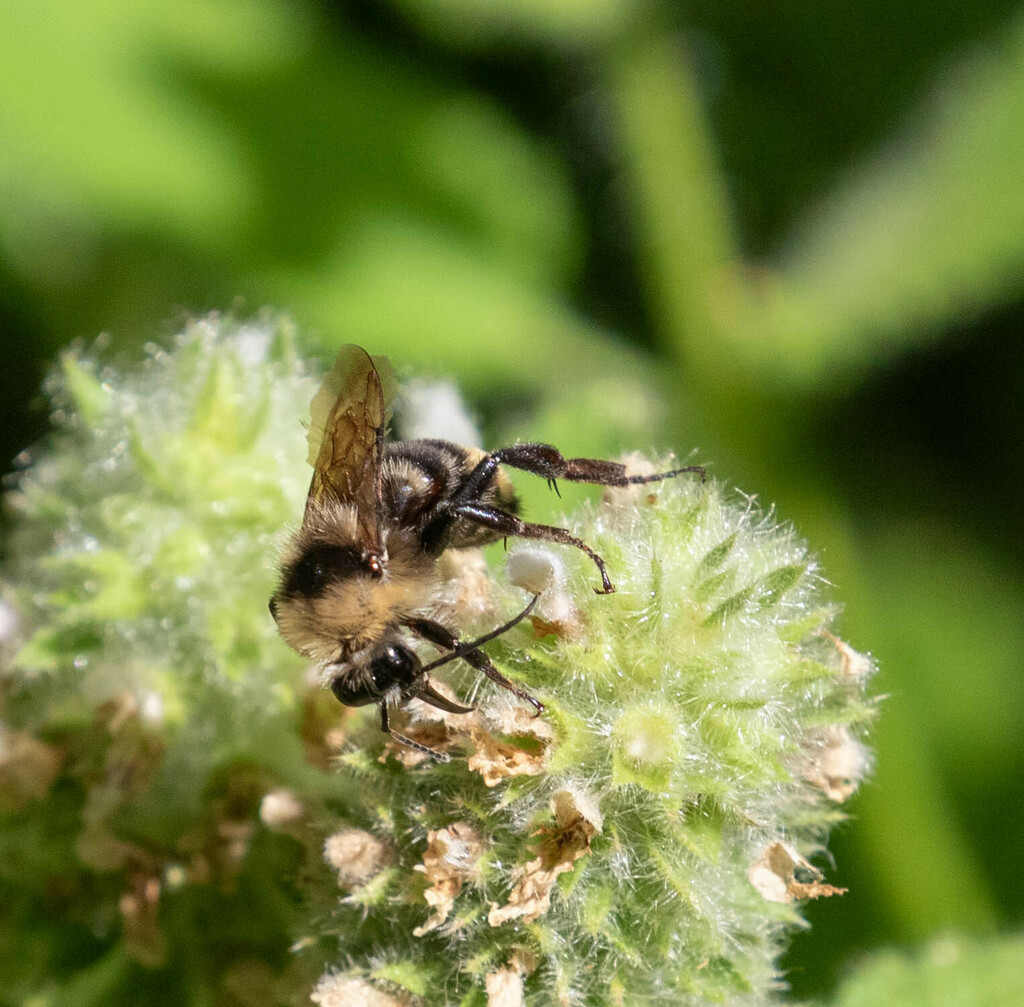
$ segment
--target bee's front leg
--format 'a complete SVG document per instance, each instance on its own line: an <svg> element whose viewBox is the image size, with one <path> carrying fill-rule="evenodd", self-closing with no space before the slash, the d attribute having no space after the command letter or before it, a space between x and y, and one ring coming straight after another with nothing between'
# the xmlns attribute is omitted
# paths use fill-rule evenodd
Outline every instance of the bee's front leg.
<svg viewBox="0 0 1024 1007"><path fill-rule="evenodd" d="M539 715L545 707L530 694L517 686L496 668L486 653L480 649L482 644L500 636L520 622L531 612L537 601L536 595L526 607L512 619L476 640L461 642L458 637L441 624L428 619L414 619L407 622L408 627L421 638L448 652L440 659L423 667L425 672L461 657L471 666L521 699L531 704Z"/></svg>

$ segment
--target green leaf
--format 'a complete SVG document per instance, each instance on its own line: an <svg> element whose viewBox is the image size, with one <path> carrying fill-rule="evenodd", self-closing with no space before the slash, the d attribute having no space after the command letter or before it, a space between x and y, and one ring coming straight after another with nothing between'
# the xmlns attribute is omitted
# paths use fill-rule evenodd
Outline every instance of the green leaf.
<svg viewBox="0 0 1024 1007"><path fill-rule="evenodd" d="M805 566L801 564L780 567L766 575L760 583L757 604L759 608L766 609L774 607L791 588L795 586L805 572Z"/></svg>
<svg viewBox="0 0 1024 1007"><path fill-rule="evenodd" d="M730 535L707 552L701 560L695 573L695 579L706 577L714 572L720 567L734 547L737 537L735 533Z"/></svg>
<svg viewBox="0 0 1024 1007"><path fill-rule="evenodd" d="M912 954L890 951L880 953L858 967L857 973L843 983L833 1003L834 1007L972 1007L1003 1007L1024 1002L1024 937L1016 936L983 940L954 936L941 938Z"/></svg>
<svg viewBox="0 0 1024 1007"><path fill-rule="evenodd" d="M429 974L422 966L410 961L400 961L383 964L372 971L373 978L389 983L393 983L416 996L423 997L429 988L431 978Z"/></svg>
<svg viewBox="0 0 1024 1007"><path fill-rule="evenodd" d="M613 52L607 68L616 113L617 129L633 191L634 209L642 227L640 252L655 322L665 343L698 360L719 354L714 336L728 326L737 290L733 267L738 255L728 197L693 73L678 39L648 33L631 36Z"/></svg>
<svg viewBox="0 0 1024 1007"><path fill-rule="evenodd" d="M636 0L396 0L396 4L425 30L439 36L445 44L473 48L505 44L510 37L522 37L533 41L548 40L567 45L574 49L605 40L623 26L638 5Z"/></svg>
<svg viewBox="0 0 1024 1007"><path fill-rule="evenodd" d="M694 599L700 603L708 601L731 587L737 572L735 568L730 568L701 581L694 587Z"/></svg>
<svg viewBox="0 0 1024 1007"><path fill-rule="evenodd" d="M1024 287L1024 81L1024 20L1019 15L1002 38L945 69L919 110L902 117L914 125L891 141L832 194L798 231L760 309L766 312L762 332L770 333L774 365L787 379L820 388L848 381L851 374L875 368L908 346L936 339L950 324L1019 297Z"/></svg>
<svg viewBox="0 0 1024 1007"><path fill-rule="evenodd" d="M723 624L728 618L743 611L750 601L753 594L753 588L748 586L735 593L717 606L703 621L704 626L711 627Z"/></svg>
<svg viewBox="0 0 1024 1007"><path fill-rule="evenodd" d="M6 247L18 257L39 254L32 244L45 241L48 228L60 233L88 230L92 221L156 229L204 246L228 240L255 197L252 174L246 169L242 153L186 89L167 87L157 65L171 53L237 70L278 60L290 47L281 45L302 23L281 16L282 8L246 0L228 0L214 5L192 0L169 7L158 0L141 0L128 6L108 0L83 5L72 0L56 0L43 6L28 0L14 0L4 6L5 30L0 36L0 102L4 140L0 148L0 220L16 237Z"/></svg>

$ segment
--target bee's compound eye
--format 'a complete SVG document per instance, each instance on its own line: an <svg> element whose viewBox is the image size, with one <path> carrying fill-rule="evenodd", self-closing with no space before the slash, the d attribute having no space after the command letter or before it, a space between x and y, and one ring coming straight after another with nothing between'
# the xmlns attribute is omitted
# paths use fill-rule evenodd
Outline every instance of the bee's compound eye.
<svg viewBox="0 0 1024 1007"><path fill-rule="evenodd" d="M343 705L356 707L365 705L380 700L382 692L367 682L365 674L350 670L335 677L331 682L331 689L335 696Z"/></svg>
<svg viewBox="0 0 1024 1007"><path fill-rule="evenodd" d="M394 685L404 686L410 684L415 678L419 670L420 662L414 653L401 645L387 645L376 655L371 663L371 670L375 685L382 691Z"/></svg>

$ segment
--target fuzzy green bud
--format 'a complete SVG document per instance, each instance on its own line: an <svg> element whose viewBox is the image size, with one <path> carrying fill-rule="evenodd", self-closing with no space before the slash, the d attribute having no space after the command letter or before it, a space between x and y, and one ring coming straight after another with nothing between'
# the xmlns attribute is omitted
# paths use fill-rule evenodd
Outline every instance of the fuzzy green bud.
<svg viewBox="0 0 1024 1007"><path fill-rule="evenodd" d="M684 476L661 484L615 491L566 519L567 526L605 558L617 591L597 596L595 567L577 550L525 542L514 546L508 560L509 581L495 574L491 598L502 619L524 605L524 591L541 593L532 618L487 647L501 671L541 700L546 711L536 720L505 691L469 672L448 675L457 695L471 696L479 709L465 716L418 710L402 731L454 757L443 765L389 741L381 758L369 729L342 760L374 798L366 813L394 843L401 868L371 906L339 907L335 922L353 976L425 1003L502 1003L494 990L520 989L525 1003L743 1003L764 1001L780 986L776 958L785 929L800 924L799 900L837 892L805 858L821 850L839 806L865 772L866 758L857 736L874 709L863 697L864 676L849 673L852 652L826 634L835 610L822 598L822 577L802 542L743 500L736 501L719 485ZM483 844L479 864L460 878L443 920L416 875L426 869L433 837L456 822ZM384 978L375 962L385 945L387 960L416 976L417 989Z"/></svg>
<svg viewBox="0 0 1024 1007"><path fill-rule="evenodd" d="M322 720L303 678L304 665L279 639L267 611L277 534L299 512L308 482L302 421L315 384L296 360L289 324L269 317L246 325L214 316L192 323L167 349L148 346L145 361L122 370L79 351L66 353L47 383L55 429L48 442L23 453L7 504L9 521L0 625L0 845L7 852L0 860L0 973L13 1003L47 991L55 1003L150 1003L153 989L183 1005L224 1000L255 968L263 989L294 993L316 977L293 972L286 951L295 925L284 880L304 846L313 861L323 837L308 834L306 817L322 813L323 800L343 800L345 780L309 765L306 725ZM199 957L192 980L181 969L182 955Z"/></svg>

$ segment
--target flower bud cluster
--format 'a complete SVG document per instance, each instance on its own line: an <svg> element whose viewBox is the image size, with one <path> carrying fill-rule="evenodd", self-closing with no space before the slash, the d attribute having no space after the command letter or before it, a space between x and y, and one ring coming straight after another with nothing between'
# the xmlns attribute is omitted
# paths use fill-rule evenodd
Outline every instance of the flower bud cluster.
<svg viewBox="0 0 1024 1007"><path fill-rule="evenodd" d="M779 987L777 957L785 930L799 924L803 899L838 893L813 863L870 763L862 737L875 709L864 693L872 662L832 635L835 614L814 559L795 535L721 487L692 475L606 494L562 521L604 557L617 592L598 596L594 565L577 549L519 541L503 554L451 553L441 559L462 635L485 633L540 595L530 617L485 648L498 668L545 704L542 715L458 661L438 672L435 689L476 707L455 715L412 701L391 718L402 733L452 757L444 764L385 739L372 712L343 709L278 637L265 605L273 587L274 545L301 514L309 474L302 425L314 385L296 357L288 324L271 318L246 326L213 316L192 324L167 351L151 347L144 368L124 374L72 352L49 384L56 432L48 447L29 452L7 502L13 518L0 601L0 838L6 850L33 850L32 870L0 863L0 880L21 914L24 945L0 965L15 999L89 982L108 999L143 1003L153 972L202 954L203 1002L224 1002L257 988L264 1003L306 999L330 1005L760 1003ZM440 413L468 422L449 386L439 406L423 384L407 395L407 428L428 436ZM45 908L55 890L88 936L89 949L67 954L67 933ZM221 943L196 938L213 918L233 936ZM672 462L632 457L631 471L655 470Z"/></svg>

